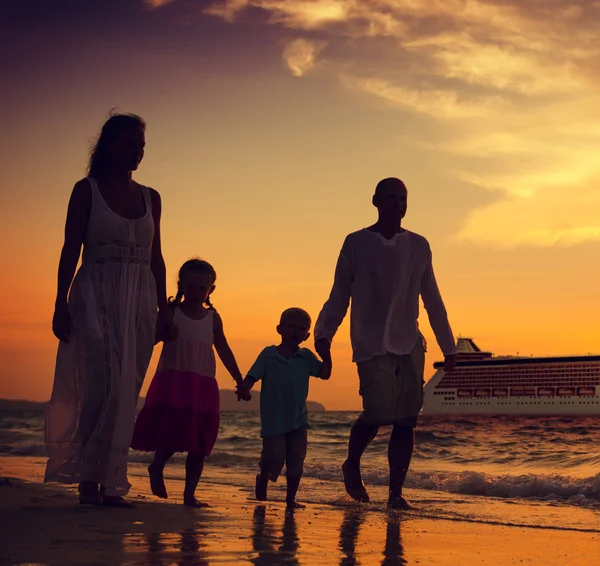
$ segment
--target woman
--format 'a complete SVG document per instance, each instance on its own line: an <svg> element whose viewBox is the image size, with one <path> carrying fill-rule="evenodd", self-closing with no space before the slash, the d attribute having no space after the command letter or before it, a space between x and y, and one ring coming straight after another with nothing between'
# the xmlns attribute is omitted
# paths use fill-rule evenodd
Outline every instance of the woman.
<svg viewBox="0 0 600 566"><path fill-rule="evenodd" d="M145 123L140 117L128 114L114 114L107 120L91 153L87 177L75 184L68 207L64 242L58 270L58 287L52 330L59 341L53 391L47 408L45 433L49 457L44 480L65 483L79 482L80 503L127 507L133 506L123 498L130 486L127 480L127 457L133 429L137 399L153 350L157 320L166 310L166 278L160 240L161 199L157 191L135 183L131 176L143 158L145 142ZM82 265L73 277L83 245Z"/></svg>

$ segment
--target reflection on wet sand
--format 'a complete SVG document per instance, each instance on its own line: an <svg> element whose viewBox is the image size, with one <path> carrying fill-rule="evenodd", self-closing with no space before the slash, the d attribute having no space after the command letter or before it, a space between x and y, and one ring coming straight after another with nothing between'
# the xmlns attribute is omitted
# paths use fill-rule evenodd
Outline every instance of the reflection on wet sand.
<svg viewBox="0 0 600 566"><path fill-rule="evenodd" d="M209 566L205 543L203 539L206 535L202 528L202 523L197 523L192 527L187 527L180 533L149 532L137 535L131 534L125 537L126 543L124 550L131 553L133 549L138 556L135 560L122 562L122 566L175 566Z"/></svg>
<svg viewBox="0 0 600 566"><path fill-rule="evenodd" d="M250 560L255 566L296 565L300 564L296 555L299 543L295 518L293 511L285 511L281 534L281 538L278 534L275 524L271 518L267 518L266 507L262 505L257 505L253 514L253 534L252 538L253 548L257 555Z"/></svg>
<svg viewBox="0 0 600 566"><path fill-rule="evenodd" d="M340 566L360 566L360 562L357 556L357 546L360 554L360 547L358 544L358 538L363 524L368 512L361 508L354 507L345 510L343 519L340 529L339 547L341 551L342 555L340 562ZM398 513L392 512L387 515L386 538L381 566L399 566L407 564L404 554L404 550L401 539L401 518Z"/></svg>
<svg viewBox="0 0 600 566"><path fill-rule="evenodd" d="M408 563L404 556L404 550L401 538L401 524L402 520L400 515L395 512L391 512L388 516L386 534L386 541L383 553L384 557L380 566L390 566L403 565Z"/></svg>

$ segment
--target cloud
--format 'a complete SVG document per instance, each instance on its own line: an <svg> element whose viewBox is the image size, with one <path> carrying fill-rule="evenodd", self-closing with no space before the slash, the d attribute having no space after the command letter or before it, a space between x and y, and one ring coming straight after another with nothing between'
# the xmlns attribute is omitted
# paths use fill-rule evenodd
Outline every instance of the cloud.
<svg viewBox="0 0 600 566"><path fill-rule="evenodd" d="M593 194L600 178L597 150L600 140L600 122L596 117L600 101L600 1L577 0L567 3L556 0L350 0L214 0L205 12L235 22L249 19L278 27L295 36L284 48L283 57L290 72L300 78L313 68L326 41L327 73L347 87L396 112L405 113L438 125L427 128L429 138L418 128L405 134L416 145L444 155L446 164L451 160L453 176L505 197L474 211L456 236L459 241L473 241L488 245L550 245L600 239L596 221L600 209Z"/></svg>
<svg viewBox="0 0 600 566"><path fill-rule="evenodd" d="M378 78L368 78L346 77L345 81L346 85L368 93L402 107L424 114L441 119L466 118L473 118L485 116L492 110L499 110L507 104L500 99L468 97L463 97L455 91L448 89L422 89L408 87Z"/></svg>
<svg viewBox="0 0 600 566"><path fill-rule="evenodd" d="M317 62L317 57L320 51L326 46L326 42L311 41L303 38L290 41L285 47L283 51L283 59L292 74L297 77L301 77L314 68Z"/></svg>
<svg viewBox="0 0 600 566"><path fill-rule="evenodd" d="M538 199L539 193L496 202L472 214L463 228L456 236L457 241L480 242L499 248L517 245L542 246L577 244L592 240L600 240L600 225L597 220L600 216L600 178L585 179L577 184L545 186L539 190L543 197Z"/></svg>
<svg viewBox="0 0 600 566"><path fill-rule="evenodd" d="M176 0L144 0L144 3L152 9L160 8L161 7L171 3L175 1Z"/></svg>

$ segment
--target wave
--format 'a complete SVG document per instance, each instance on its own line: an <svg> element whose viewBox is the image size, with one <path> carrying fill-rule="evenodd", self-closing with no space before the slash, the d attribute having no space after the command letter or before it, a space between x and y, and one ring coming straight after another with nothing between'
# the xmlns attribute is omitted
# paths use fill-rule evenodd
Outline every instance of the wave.
<svg viewBox="0 0 600 566"><path fill-rule="evenodd" d="M583 478L577 478L555 474L538 474L498 475L468 470L456 472L440 471L417 471L411 470L408 474L405 487L430 491L439 491L471 496L482 496L506 499L520 499L559 502L584 507L600 508L600 474ZM259 459L259 452L247 454L217 450L207 460L208 465L220 468L230 468L255 470ZM309 460L305 465L304 476L322 481L342 483L341 461L325 464ZM0 445L0 454L15 456L46 457L45 445L37 443L23 443L16 446L4 444ZM385 486L388 482L388 473L387 466L378 469L363 467L363 479L367 485ZM152 453L130 451L130 463L149 463L152 458ZM172 462L183 464L186 455L176 454Z"/></svg>
<svg viewBox="0 0 600 566"><path fill-rule="evenodd" d="M17 445L0 444L0 454L15 456L46 456L46 448L44 444L34 443L21 443Z"/></svg>
<svg viewBox="0 0 600 566"><path fill-rule="evenodd" d="M495 497L506 499L529 499L547 501L557 501L585 507L600 507L600 474L585 478L575 478L553 474L544 475L532 474L497 476L480 472L466 470L461 472L431 471L425 472L409 471L405 484L406 488L447 492L464 495ZM330 465L309 465L305 468L305 475L322 480L343 482L340 466ZM362 473L365 484L388 485L388 470L376 470L365 468Z"/></svg>

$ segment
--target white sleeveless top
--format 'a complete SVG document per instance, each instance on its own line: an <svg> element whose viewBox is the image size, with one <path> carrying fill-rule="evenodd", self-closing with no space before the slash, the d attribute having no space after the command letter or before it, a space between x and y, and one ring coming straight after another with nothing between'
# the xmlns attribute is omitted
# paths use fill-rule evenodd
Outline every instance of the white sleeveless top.
<svg viewBox="0 0 600 566"><path fill-rule="evenodd" d="M83 253L83 262L103 263L108 262L116 262L141 265L150 268L151 252L155 228L152 216L152 206L149 188L141 186L146 208L145 214L141 217L133 219L124 218L113 211L107 204L99 190L95 179L87 177L92 189L92 206L85 237Z"/></svg>
<svg viewBox="0 0 600 566"><path fill-rule="evenodd" d="M164 343L158 366L157 372L169 371L190 372L206 377L216 378L216 362L213 349L214 335L214 310L209 310L204 318L198 320L187 317L179 307L175 307L173 321L179 332L177 339Z"/></svg>

